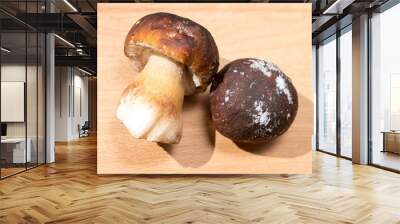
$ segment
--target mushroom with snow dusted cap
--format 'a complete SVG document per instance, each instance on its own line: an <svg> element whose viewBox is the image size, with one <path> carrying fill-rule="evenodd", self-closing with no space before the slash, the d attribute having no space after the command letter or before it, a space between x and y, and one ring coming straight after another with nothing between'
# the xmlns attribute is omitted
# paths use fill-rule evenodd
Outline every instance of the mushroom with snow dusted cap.
<svg viewBox="0 0 400 224"><path fill-rule="evenodd" d="M294 120L298 109L298 99L296 90L290 79L274 64L263 60L251 58L237 59L225 66L214 78L212 82L211 91L210 108L215 127L220 133L236 142L249 143L255 143L268 142L287 131Z"/></svg>

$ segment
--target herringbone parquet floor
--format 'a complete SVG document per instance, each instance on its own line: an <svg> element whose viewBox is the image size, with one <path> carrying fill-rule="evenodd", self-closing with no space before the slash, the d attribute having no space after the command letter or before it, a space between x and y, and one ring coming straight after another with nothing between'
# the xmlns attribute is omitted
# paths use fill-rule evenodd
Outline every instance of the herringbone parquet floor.
<svg viewBox="0 0 400 224"><path fill-rule="evenodd" d="M314 171L312 175L298 175L282 176L276 175L254 176L122 176L96 176L96 140L94 136L80 141L57 145L57 163L40 167L7 179L0 181L0 223L155 223L368 223L375 224L400 223L400 175L367 166L352 165L351 162L318 152L314 154Z"/></svg>

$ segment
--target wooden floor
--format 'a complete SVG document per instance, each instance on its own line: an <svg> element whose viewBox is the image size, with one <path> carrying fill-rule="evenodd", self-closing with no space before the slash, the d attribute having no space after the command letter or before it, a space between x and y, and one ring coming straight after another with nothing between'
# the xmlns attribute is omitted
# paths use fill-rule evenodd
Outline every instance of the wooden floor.
<svg viewBox="0 0 400 224"><path fill-rule="evenodd" d="M56 223L374 223L400 223L400 175L372 167L353 165L348 161L321 153L314 153L314 173L310 175L292 175L288 177L276 175L254 176L112 176L96 176L96 138L90 137L83 140L57 146L56 163L46 166L42 166L21 174L0 181L0 223L41 223L45 222Z"/></svg>
<svg viewBox="0 0 400 224"><path fill-rule="evenodd" d="M25 170L26 170L24 166L23 168L1 168L1 173L2 177L1 175L2 178L5 177L21 172Z"/></svg>
<svg viewBox="0 0 400 224"><path fill-rule="evenodd" d="M382 166L391 168L396 170L400 170L400 154L397 154L389 152L381 152L380 150L376 150L376 148L375 148L373 156L373 160L374 164L380 165Z"/></svg>

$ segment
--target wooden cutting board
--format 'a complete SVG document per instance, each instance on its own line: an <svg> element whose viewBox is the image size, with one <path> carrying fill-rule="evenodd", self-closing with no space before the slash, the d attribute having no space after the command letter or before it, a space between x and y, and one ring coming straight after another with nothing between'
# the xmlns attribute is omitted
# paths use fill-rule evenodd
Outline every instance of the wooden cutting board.
<svg viewBox="0 0 400 224"><path fill-rule="evenodd" d="M98 139L97 168L99 174L256 174L279 173L310 173L312 168L311 143L313 124L313 102L311 64L311 4L266 4L262 3L244 4L105 4L98 4ZM207 28L213 36L218 46L221 59L221 67L232 60L245 57L256 57L274 62L291 78L298 92L299 98L299 109L296 119L288 131L270 144L252 146L236 144L215 131L209 114L207 93L192 97L185 98L183 116L183 137L178 145L162 145L133 138L124 126L115 116L121 93L128 84L134 80L135 74L129 61L125 56L123 50L125 37L133 24L142 17L153 12L170 12L193 20Z"/></svg>

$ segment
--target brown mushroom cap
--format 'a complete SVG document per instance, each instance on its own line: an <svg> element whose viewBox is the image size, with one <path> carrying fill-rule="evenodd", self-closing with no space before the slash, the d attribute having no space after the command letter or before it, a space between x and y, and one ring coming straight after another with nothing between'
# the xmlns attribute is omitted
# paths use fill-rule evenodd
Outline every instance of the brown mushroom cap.
<svg viewBox="0 0 400 224"><path fill-rule="evenodd" d="M193 79L195 82L197 91L204 91L210 82L213 75L217 72L219 64L219 56L216 44L210 32L205 28L189 19L172 14L160 12L145 16L136 22L131 29L128 34L125 41L125 55L137 61L140 70L147 62L150 55L155 53L166 56L184 65L188 70L189 74L194 75Z"/></svg>
<svg viewBox="0 0 400 224"><path fill-rule="evenodd" d="M262 60L249 58L235 60L227 65L215 76L211 86L210 108L215 127L221 134L237 142L254 143L268 142L287 131L297 114L298 104L297 92L291 81L278 67L271 63Z"/></svg>

